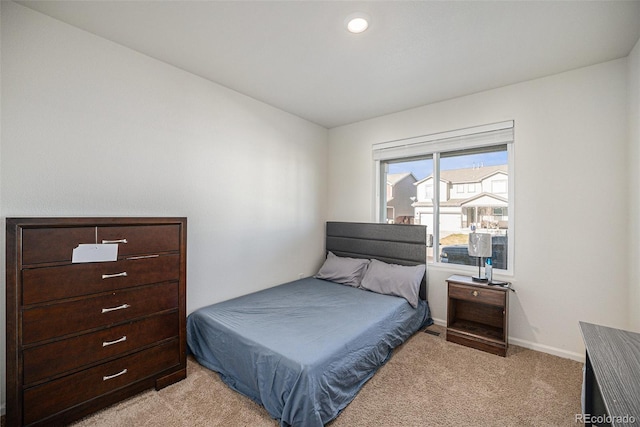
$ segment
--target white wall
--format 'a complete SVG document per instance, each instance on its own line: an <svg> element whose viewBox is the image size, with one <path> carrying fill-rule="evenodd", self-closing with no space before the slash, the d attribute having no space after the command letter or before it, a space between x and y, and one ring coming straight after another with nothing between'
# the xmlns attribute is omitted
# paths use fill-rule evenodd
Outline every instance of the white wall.
<svg viewBox="0 0 640 427"><path fill-rule="evenodd" d="M310 275L316 271L322 260L326 214L327 130L235 92L15 4L2 1L2 94L0 162L1 216L101 216L188 216L188 312L204 305L298 278L299 273ZM2 378L2 405L5 401L5 352L3 347L0 358ZM1 295L5 298L4 245L0 245L3 265ZM0 304L4 338L5 303Z"/></svg>
<svg viewBox="0 0 640 427"><path fill-rule="evenodd" d="M330 130L329 165L329 220L369 221L373 218L374 177L371 144L513 119L515 123L515 168L510 174L515 190L515 276L504 278L512 281L517 292L510 299L510 342L577 359L584 356L578 321L582 320L623 328L628 323L628 262L625 252L628 242L628 153L627 60L621 59L557 75L426 106ZM429 267L429 301L435 318L442 322L446 319L446 278L455 271L451 268Z"/></svg>
<svg viewBox="0 0 640 427"><path fill-rule="evenodd" d="M629 263L631 272L629 283L630 288L629 307L630 328L635 331L640 332L640 39L628 57L629 115L629 153L629 169L631 174L629 223L630 237Z"/></svg>

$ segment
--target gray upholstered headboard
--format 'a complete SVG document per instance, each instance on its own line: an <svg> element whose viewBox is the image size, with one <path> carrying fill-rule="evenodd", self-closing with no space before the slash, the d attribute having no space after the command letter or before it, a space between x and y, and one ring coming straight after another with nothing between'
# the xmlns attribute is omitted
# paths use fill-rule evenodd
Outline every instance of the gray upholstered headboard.
<svg viewBox="0 0 640 427"><path fill-rule="evenodd" d="M404 265L426 264L427 254L427 227L422 225L381 224L375 223L332 222L326 222L326 250L330 251L339 256L358 258L372 258L389 263ZM426 272L420 288L420 299L427 300Z"/></svg>

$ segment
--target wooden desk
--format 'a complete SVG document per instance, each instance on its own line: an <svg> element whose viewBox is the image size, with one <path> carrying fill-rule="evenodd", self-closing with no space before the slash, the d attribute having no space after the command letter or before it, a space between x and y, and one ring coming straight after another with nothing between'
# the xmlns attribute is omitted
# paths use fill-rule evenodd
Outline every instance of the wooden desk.
<svg viewBox="0 0 640 427"><path fill-rule="evenodd" d="M579 322L586 350L585 385L585 425L640 426L640 334L583 322Z"/></svg>

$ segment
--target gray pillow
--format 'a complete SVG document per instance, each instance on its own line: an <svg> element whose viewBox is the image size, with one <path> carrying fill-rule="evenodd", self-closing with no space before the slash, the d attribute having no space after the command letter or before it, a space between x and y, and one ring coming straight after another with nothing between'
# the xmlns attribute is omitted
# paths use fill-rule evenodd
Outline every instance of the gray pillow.
<svg viewBox="0 0 640 427"><path fill-rule="evenodd" d="M369 263L369 259L360 259L344 257L338 257L330 251L323 265L319 271L314 277L320 279L329 280L338 283L355 287L359 287L364 273Z"/></svg>
<svg viewBox="0 0 640 427"><path fill-rule="evenodd" d="M419 297L419 288L426 269L426 264L414 266L405 266L385 263L374 259L372 259L361 282L361 287L374 292L389 295L401 297L407 300L412 307L417 308Z"/></svg>

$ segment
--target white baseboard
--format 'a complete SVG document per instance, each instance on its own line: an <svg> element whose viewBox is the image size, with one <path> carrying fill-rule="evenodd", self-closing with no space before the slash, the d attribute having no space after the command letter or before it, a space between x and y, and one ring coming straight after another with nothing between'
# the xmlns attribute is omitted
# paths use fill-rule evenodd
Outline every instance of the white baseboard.
<svg viewBox="0 0 640 427"><path fill-rule="evenodd" d="M585 355L580 353L573 352L542 344L528 341L510 336L509 339L509 343L522 347L560 357L574 360L583 363L585 362ZM433 318L435 324L441 326L446 327L446 320Z"/></svg>
<svg viewBox="0 0 640 427"><path fill-rule="evenodd" d="M439 319L435 318L433 318L434 323L437 325L441 326L446 327L446 320Z"/></svg>
<svg viewBox="0 0 640 427"><path fill-rule="evenodd" d="M535 343L529 341L516 338L512 337L509 337L509 343L530 349L542 352L560 357L574 360L583 363L585 362L585 355L549 346L543 344Z"/></svg>

